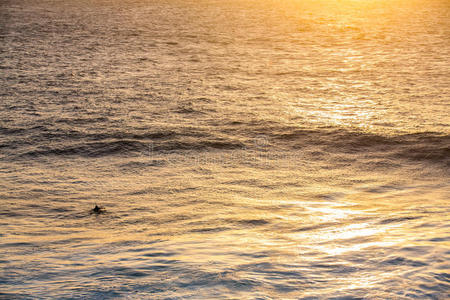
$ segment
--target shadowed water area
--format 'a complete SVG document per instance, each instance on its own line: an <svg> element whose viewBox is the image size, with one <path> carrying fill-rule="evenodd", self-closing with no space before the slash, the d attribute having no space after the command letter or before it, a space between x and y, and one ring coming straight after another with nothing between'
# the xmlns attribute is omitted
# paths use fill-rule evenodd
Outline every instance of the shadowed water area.
<svg viewBox="0 0 450 300"><path fill-rule="evenodd" d="M178 299L448 299L450 287L450 192L449 177L450 155L450 5L448 1L352 0L272 0L190 1L172 0L82 1L0 1L0 299L111 299L115 298Z"/></svg>

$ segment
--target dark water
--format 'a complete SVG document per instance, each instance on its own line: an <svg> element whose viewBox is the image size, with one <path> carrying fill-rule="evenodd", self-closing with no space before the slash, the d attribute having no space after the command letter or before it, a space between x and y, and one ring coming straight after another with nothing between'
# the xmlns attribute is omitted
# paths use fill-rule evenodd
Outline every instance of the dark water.
<svg viewBox="0 0 450 300"><path fill-rule="evenodd" d="M221 299L448 299L450 287L449 171L450 157L449 105L450 7L447 1L266 0L200 1L163 0L151 1L2 1L0 10L0 298L68 298ZM104 214L91 213L95 203L105 208Z"/></svg>

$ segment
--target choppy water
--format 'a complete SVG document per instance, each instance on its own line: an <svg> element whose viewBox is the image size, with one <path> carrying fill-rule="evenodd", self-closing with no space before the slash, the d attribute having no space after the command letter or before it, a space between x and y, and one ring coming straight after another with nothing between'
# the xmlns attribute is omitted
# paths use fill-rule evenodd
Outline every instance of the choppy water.
<svg viewBox="0 0 450 300"><path fill-rule="evenodd" d="M249 299L411 299L447 299L450 288L450 207L449 203L450 117L450 6L448 1L319 0L147 1L4 1L0 1L0 298L86 298L207 299L218 298ZM99 215L90 212L96 203L107 210Z"/></svg>

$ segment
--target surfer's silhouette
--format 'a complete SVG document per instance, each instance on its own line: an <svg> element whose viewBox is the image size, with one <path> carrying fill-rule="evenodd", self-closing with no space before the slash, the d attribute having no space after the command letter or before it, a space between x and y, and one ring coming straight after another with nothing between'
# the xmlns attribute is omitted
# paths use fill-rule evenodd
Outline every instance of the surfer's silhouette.
<svg viewBox="0 0 450 300"><path fill-rule="evenodd" d="M97 206L99 205L94 205L96 206L91 210L92 213L99 214L103 213L106 211L101 207Z"/></svg>

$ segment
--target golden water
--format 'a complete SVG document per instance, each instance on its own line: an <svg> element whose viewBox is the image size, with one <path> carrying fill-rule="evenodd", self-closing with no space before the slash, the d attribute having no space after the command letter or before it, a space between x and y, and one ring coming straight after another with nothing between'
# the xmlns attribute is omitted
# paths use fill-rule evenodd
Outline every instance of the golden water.
<svg viewBox="0 0 450 300"><path fill-rule="evenodd" d="M0 1L0 298L103 299L115 298L172 299L447 299L449 295L449 145L449 108L450 6L447 1L353 0L283 0L183 1L179 0L89 1ZM106 210L100 215L90 211L97 203Z"/></svg>

